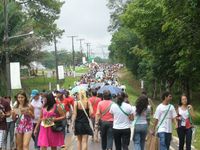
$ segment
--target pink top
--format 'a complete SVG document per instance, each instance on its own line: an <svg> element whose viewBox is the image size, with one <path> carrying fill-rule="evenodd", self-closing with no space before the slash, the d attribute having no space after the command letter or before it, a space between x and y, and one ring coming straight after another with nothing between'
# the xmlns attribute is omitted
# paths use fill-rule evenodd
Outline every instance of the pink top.
<svg viewBox="0 0 200 150"><path fill-rule="evenodd" d="M108 111L111 109L107 109L111 106L112 102L111 100L104 100L100 102L99 103L97 109L99 109L101 114L104 113L105 111L106 110L107 110L105 114L103 116L101 115L101 120L106 121L113 121L113 115Z"/></svg>
<svg viewBox="0 0 200 150"><path fill-rule="evenodd" d="M96 97L92 96L94 97L89 98L89 100L93 108L93 112L92 117L95 117L97 109L98 103L102 100L100 98Z"/></svg>

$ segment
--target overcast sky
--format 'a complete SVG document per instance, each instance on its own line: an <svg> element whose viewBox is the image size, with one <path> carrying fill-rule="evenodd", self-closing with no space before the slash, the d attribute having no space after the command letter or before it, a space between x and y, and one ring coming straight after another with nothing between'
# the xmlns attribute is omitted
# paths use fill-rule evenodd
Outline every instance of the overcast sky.
<svg viewBox="0 0 200 150"><path fill-rule="evenodd" d="M91 43L91 50L95 53L103 57L102 52L102 47L104 46L104 51L107 52L107 47L105 47L109 45L111 37L111 35L107 30L108 27L110 22L109 23L110 19L109 11L106 5L107 4L107 0L65 0L65 3L62 8L60 18L57 22L59 28L65 30L65 32L61 40L59 40L58 45L58 49L66 49L71 50L71 39L66 36L77 35L79 39L80 38L86 39L83 43L84 49L84 51L86 51L86 47L85 43L87 42ZM75 50L78 51L80 46L79 42L75 40Z"/></svg>

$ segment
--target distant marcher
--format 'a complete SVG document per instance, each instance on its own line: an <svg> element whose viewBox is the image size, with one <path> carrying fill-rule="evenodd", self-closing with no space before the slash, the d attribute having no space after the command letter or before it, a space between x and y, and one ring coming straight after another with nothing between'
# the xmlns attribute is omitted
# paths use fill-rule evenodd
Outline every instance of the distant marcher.
<svg viewBox="0 0 200 150"><path fill-rule="evenodd" d="M145 148L145 141L148 130L148 121L147 117L150 111L150 109L148 107L148 98L145 96L143 95L139 97L136 102L136 107L132 107L134 108L134 121L133 123L135 124L133 140L134 142L134 149L137 150L144 150Z"/></svg>
<svg viewBox="0 0 200 150"><path fill-rule="evenodd" d="M130 104L125 103L124 100L124 93L122 93L117 95L117 103L112 104L111 108L110 109L110 113L113 114L114 118L113 127L113 132L115 144L116 150L128 150L128 148L130 141L131 130L130 129L131 123L131 119L132 121L134 117L133 112L133 110Z"/></svg>
<svg viewBox="0 0 200 150"><path fill-rule="evenodd" d="M192 132L192 128L193 126L192 121L195 116L194 111L192 106L189 102L186 95L183 94L179 102L179 106L177 111L178 115L177 119L178 121L178 126L177 131L179 139L179 150L184 150L185 138L186 140L186 150L191 150Z"/></svg>
<svg viewBox="0 0 200 150"><path fill-rule="evenodd" d="M15 122L12 118L12 116L6 118L7 126L5 141L5 149L7 149L7 148L8 134L9 136L9 149L12 150L14 147L14 136ZM5 97L5 101L6 99L7 101L10 105L11 109L13 109L13 107L11 97Z"/></svg>
<svg viewBox="0 0 200 150"><path fill-rule="evenodd" d="M54 97L52 93L51 93L46 96L46 100L47 100L41 112L40 119L37 124L34 131L34 134L38 134L37 133L40 125L40 128L38 138L38 146L40 146L42 150L47 150L48 147L51 147L52 150L56 150L58 146L59 147L60 147L64 145L64 137L63 132L56 132L52 130L51 126L52 126L54 122L62 120L65 118L65 114L60 106L56 104L55 98Z"/></svg>
<svg viewBox="0 0 200 150"><path fill-rule="evenodd" d="M170 144L172 137L172 121L174 122L176 129L177 127L177 123L176 119L177 115L174 106L170 104L171 99L172 101L172 96L170 92L164 92L162 95L162 103L157 106L154 116L155 120L154 125L154 129L153 127L154 132L154 134L157 129L159 139L160 149L161 150L169 150Z"/></svg>
<svg viewBox="0 0 200 150"><path fill-rule="evenodd" d="M113 117L111 113L109 112L112 104L113 103L111 99L111 95L110 91L104 91L103 94L103 101L99 102L98 106L97 107L95 126L95 128L96 130L99 126L100 124L101 140L102 150L112 150L113 144Z"/></svg>
<svg viewBox="0 0 200 150"><path fill-rule="evenodd" d="M4 98L0 97L0 150L4 149L6 147L5 145L6 131L7 129L6 118L10 116L11 112L11 108L10 105Z"/></svg>
<svg viewBox="0 0 200 150"><path fill-rule="evenodd" d="M34 109L34 113L33 128L34 126L33 130L33 132L37 123L40 118L41 111L43 106L43 102L42 99L43 99L40 95L39 91L35 89L33 91L32 89L31 96L31 105ZM39 146L37 144L38 138L38 134L34 135L34 133L32 133L32 137L34 142L35 149L39 149Z"/></svg>
<svg viewBox="0 0 200 150"><path fill-rule="evenodd" d="M72 128L74 131L74 132L78 139L78 150L87 150L88 148L88 137L89 135L93 135L93 132L90 126L89 122L88 117L92 115L93 111L91 103L88 100L86 96L86 92L82 90L78 93L78 101L75 102L74 106L74 110L72 118ZM87 114L84 113L86 112Z"/></svg>
<svg viewBox="0 0 200 150"><path fill-rule="evenodd" d="M102 100L101 99L97 97L97 92L94 88L91 92L92 92L92 97L89 98L89 100L93 108L93 114L91 115L91 119L93 123L93 126L95 126L95 118L97 110L98 103ZM98 133L98 128L94 129L97 130ZM97 138L96 140L98 140Z"/></svg>
<svg viewBox="0 0 200 150"><path fill-rule="evenodd" d="M25 92L23 91L19 91L16 96L17 100L17 103L13 110L12 115L13 119L16 120L16 125L15 129L16 135L16 140L17 150L29 150L29 146L33 130L33 126L34 112L33 108L30 104L29 106L29 102Z"/></svg>

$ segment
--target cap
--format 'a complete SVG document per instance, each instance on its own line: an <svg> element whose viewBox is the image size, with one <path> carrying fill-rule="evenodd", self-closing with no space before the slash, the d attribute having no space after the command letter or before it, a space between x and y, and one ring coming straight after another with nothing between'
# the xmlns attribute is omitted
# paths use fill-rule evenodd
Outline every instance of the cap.
<svg viewBox="0 0 200 150"><path fill-rule="evenodd" d="M39 91L35 89L33 91L32 89L31 96L32 97L36 97L34 96L39 95Z"/></svg>
<svg viewBox="0 0 200 150"><path fill-rule="evenodd" d="M59 91L58 89L58 93L65 94L66 94L66 91L64 89L60 89Z"/></svg>

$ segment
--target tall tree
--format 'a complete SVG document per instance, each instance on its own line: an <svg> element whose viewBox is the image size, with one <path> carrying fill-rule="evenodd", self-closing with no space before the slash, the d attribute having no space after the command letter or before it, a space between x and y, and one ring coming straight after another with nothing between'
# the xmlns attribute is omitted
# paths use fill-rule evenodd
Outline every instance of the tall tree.
<svg viewBox="0 0 200 150"><path fill-rule="evenodd" d="M6 87L5 81L6 77L5 59L5 53L9 51L9 57L11 61L19 61L23 64L27 64L34 59L38 58L39 51L44 41L51 41L54 33L58 33L58 34L62 33L62 30L58 29L54 20L58 19L60 13L60 9L63 3L63 2L55 0L45 1L47 0L34 0L36 1L28 0L10 0L7 7L8 19L8 33L9 37L22 34L27 33L33 30L35 35L31 37L22 37L9 40L8 49L4 49L3 46L4 28L4 24L5 20L3 10L4 12L3 1L0 2L0 41L1 39L0 46L0 63L1 67L0 72L0 80L2 81L0 87ZM45 40L40 38L45 36ZM6 94L4 92L0 91L0 93ZM5 89L7 88L0 88Z"/></svg>

